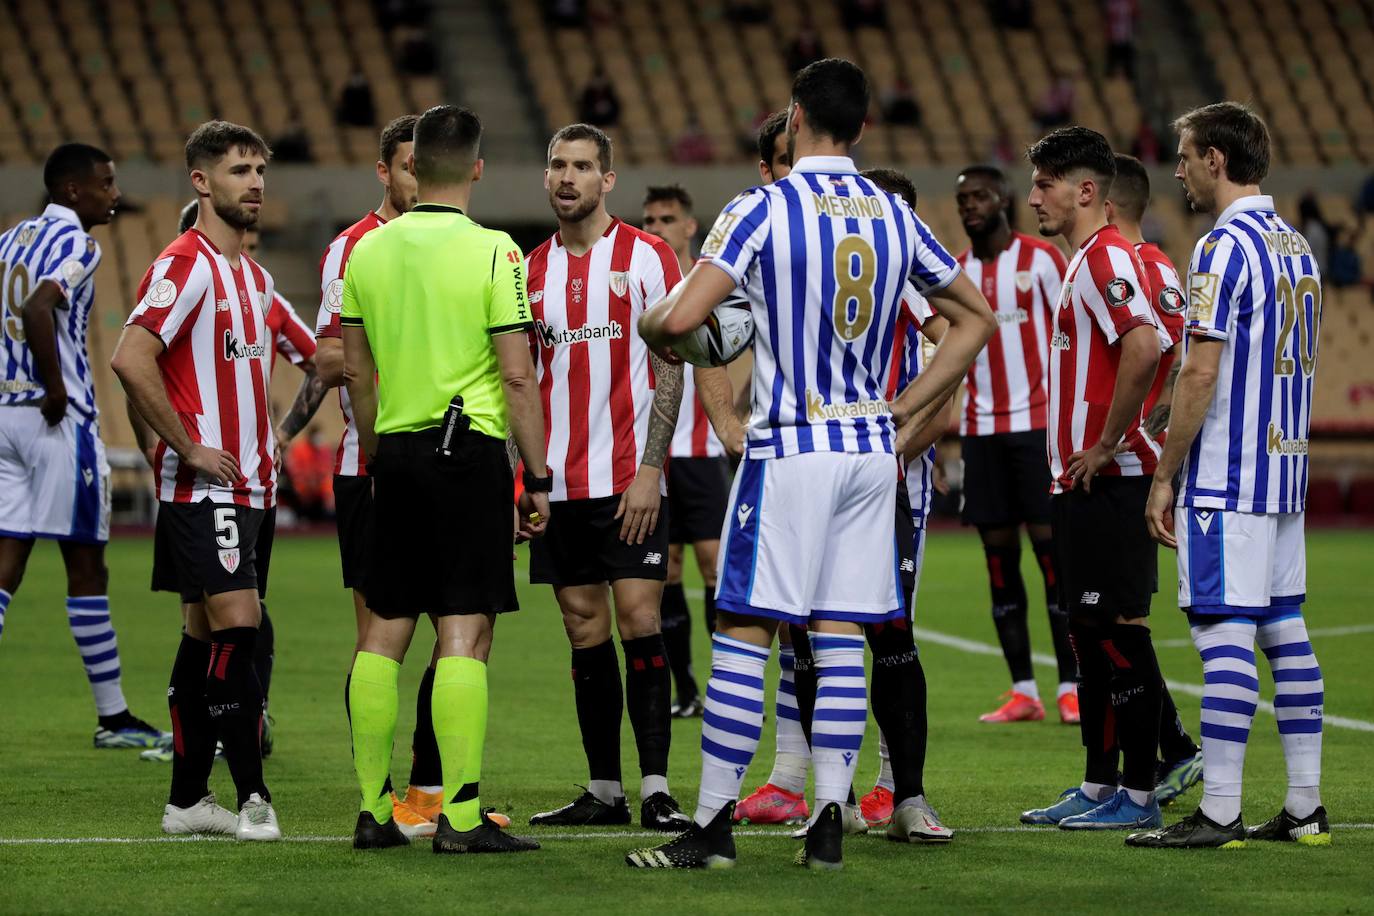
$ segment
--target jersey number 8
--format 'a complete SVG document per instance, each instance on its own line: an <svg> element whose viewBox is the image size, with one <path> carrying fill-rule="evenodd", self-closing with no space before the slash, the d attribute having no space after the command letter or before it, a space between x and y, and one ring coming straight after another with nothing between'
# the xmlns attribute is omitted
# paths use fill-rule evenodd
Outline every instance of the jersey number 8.
<svg viewBox="0 0 1374 916"><path fill-rule="evenodd" d="M870 243L861 236L853 235L844 238L835 246L834 267L836 286L832 307L833 322L838 336L845 341L852 341L863 335L872 322L874 307L873 285L876 272L876 255ZM858 269L854 270L856 260Z"/></svg>

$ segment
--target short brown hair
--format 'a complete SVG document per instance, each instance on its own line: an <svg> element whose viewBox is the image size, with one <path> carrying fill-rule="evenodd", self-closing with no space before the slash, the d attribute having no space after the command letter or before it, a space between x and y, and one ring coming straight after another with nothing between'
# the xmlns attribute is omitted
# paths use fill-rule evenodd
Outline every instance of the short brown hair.
<svg viewBox="0 0 1374 916"><path fill-rule="evenodd" d="M652 203L670 201L675 201L679 203L684 213L689 214L693 211L693 201L689 193L678 183L666 185L652 185L648 186L642 205L646 206Z"/></svg>
<svg viewBox="0 0 1374 916"><path fill-rule="evenodd" d="M862 171L860 175L874 183L877 187L885 192L899 196L906 202L911 209L915 210L917 203L917 193L914 185L908 176L897 170L885 168L873 168Z"/></svg>
<svg viewBox="0 0 1374 916"><path fill-rule="evenodd" d="M415 126L419 119L418 115L408 114L394 119L385 126L380 134L379 151L380 160L390 168L397 149L401 144L413 141L414 137Z"/></svg>
<svg viewBox="0 0 1374 916"><path fill-rule="evenodd" d="M611 138L598 127L584 123L574 123L558 130L551 139L548 146L546 161L552 158L552 152L555 145L560 142L569 142L581 140L590 140L596 144L598 151L598 165L603 174L611 171L613 164L613 150Z"/></svg>
<svg viewBox="0 0 1374 916"><path fill-rule="evenodd" d="M1248 107L1234 102L1221 102L1203 106L1188 112L1176 119L1172 125L1179 135L1190 131L1193 144L1200 154L1214 147L1226 157L1226 177L1237 185L1256 185L1266 177L1269 169L1271 144L1269 131L1263 120Z"/></svg>
<svg viewBox="0 0 1374 916"><path fill-rule="evenodd" d="M469 109L452 105L433 106L417 119L413 129L416 180L424 184L452 185L466 181L470 170L479 158L482 125L477 115Z"/></svg>
<svg viewBox="0 0 1374 916"><path fill-rule="evenodd" d="M785 109L770 114L760 126L757 135L757 148L760 160L771 166L776 148L776 138L785 131L789 112Z"/></svg>
<svg viewBox="0 0 1374 916"><path fill-rule="evenodd" d="M1150 198L1150 183L1148 174L1141 161L1131 155L1115 153L1116 176L1107 195L1113 206L1132 222L1140 222L1148 206Z"/></svg>
<svg viewBox="0 0 1374 916"><path fill-rule="evenodd" d="M186 163L189 170L208 162L216 162L233 149L244 150L260 154L266 161L271 159L271 149L261 136L250 128L222 120L214 120L202 124L192 132L186 143L185 149Z"/></svg>

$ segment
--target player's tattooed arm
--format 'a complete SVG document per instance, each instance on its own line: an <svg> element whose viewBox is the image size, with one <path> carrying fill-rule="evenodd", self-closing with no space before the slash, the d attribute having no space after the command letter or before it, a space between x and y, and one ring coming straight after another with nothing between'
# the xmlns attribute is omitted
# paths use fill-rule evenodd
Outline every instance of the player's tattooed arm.
<svg viewBox="0 0 1374 916"><path fill-rule="evenodd" d="M292 405L278 427L278 437L283 446L294 438L312 419L320 407L329 389L316 370L315 366L311 365L305 369L305 374Z"/></svg>
<svg viewBox="0 0 1374 916"><path fill-rule="evenodd" d="M682 366L670 363L651 353L651 358L656 384L642 464L661 469L666 459L676 428L684 387Z"/></svg>
<svg viewBox="0 0 1374 916"><path fill-rule="evenodd" d="M1158 400L1145 420L1145 432L1153 438L1158 440L1168 427L1173 397L1173 389L1181 367L1181 361L1175 361L1169 373L1167 380Z"/></svg>

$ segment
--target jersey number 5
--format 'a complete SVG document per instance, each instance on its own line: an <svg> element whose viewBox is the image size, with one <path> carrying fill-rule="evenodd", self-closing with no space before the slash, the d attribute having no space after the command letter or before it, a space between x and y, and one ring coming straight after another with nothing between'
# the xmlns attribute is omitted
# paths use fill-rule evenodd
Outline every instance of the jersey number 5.
<svg viewBox="0 0 1374 916"><path fill-rule="evenodd" d="M845 341L852 341L863 335L872 322L874 306L873 284L876 272L876 255L870 243L861 236L853 235L844 238L836 245L834 255L834 271L836 279L836 288L832 305L833 322L838 336Z"/></svg>
<svg viewBox="0 0 1374 916"><path fill-rule="evenodd" d="M236 519L235 509L231 507L217 507L214 511L214 521L216 532L216 543L221 548L227 549L237 547L239 543L239 532Z"/></svg>
<svg viewBox="0 0 1374 916"><path fill-rule="evenodd" d="M1296 356L1305 376L1311 377L1315 371L1317 330L1321 308L1321 286L1313 276L1301 276L1295 285L1286 275L1280 274L1277 287L1282 313L1282 322L1276 342L1274 362L1274 375L1291 376L1296 372L1295 358L1287 355L1289 340L1296 328Z"/></svg>
<svg viewBox="0 0 1374 916"><path fill-rule="evenodd" d="M4 317L5 333L17 343L23 344L26 340L22 320L22 307L30 292L30 279L24 263L15 263L6 275L6 264L0 261L0 276L4 276L4 298L8 313Z"/></svg>

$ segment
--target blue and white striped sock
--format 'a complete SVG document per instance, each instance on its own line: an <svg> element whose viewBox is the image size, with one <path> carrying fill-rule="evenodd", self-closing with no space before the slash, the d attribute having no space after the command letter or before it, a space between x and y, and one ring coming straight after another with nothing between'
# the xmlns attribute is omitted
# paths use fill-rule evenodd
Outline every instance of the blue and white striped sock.
<svg viewBox="0 0 1374 916"><path fill-rule="evenodd" d="M712 635L713 650L711 675L707 687L701 738L702 772L695 822L704 827L727 804L737 801L742 783L759 744L764 714L764 669L771 650L725 636L719 631Z"/></svg>
<svg viewBox="0 0 1374 916"><path fill-rule="evenodd" d="M1305 818L1320 805L1320 784L1324 694L1323 678L1309 640L1304 619L1299 611L1265 622L1258 627L1257 641L1269 661L1275 684L1274 706L1288 773L1288 791L1285 807L1295 818Z"/></svg>
<svg viewBox="0 0 1374 916"><path fill-rule="evenodd" d="M767 782L797 795L804 791L810 765L810 750L801 723L795 688L795 653L790 645L779 646L780 676L775 695L776 750L773 768Z"/></svg>
<svg viewBox="0 0 1374 916"><path fill-rule="evenodd" d="M1255 621L1244 618L1226 618L1213 622L1195 615L1191 620L1192 637L1203 662L1204 694L1201 704L1201 727L1204 791L1200 809L1212 820L1223 825L1232 823L1240 814L1242 777L1246 747L1258 699L1259 685L1254 653Z"/></svg>
<svg viewBox="0 0 1374 916"><path fill-rule="evenodd" d="M813 633L811 638L818 679L817 695L812 726L812 755L815 778L816 814L830 802L846 803L850 791L868 714L864 657L865 641L862 635Z"/></svg>
<svg viewBox="0 0 1374 916"><path fill-rule="evenodd" d="M94 697L98 715L105 716L121 712L128 708L121 687L121 669L115 633L111 623L108 596L68 597L65 602L70 629L81 655Z"/></svg>
<svg viewBox="0 0 1374 916"><path fill-rule="evenodd" d="M10 593L0 588L0 636L3 632L6 612L12 597Z"/></svg>

